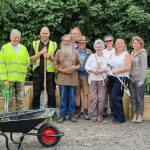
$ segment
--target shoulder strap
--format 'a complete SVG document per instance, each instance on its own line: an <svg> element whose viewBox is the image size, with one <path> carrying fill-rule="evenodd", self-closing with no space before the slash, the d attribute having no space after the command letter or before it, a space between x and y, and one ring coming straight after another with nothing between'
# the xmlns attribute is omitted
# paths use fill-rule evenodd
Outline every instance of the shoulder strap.
<svg viewBox="0 0 150 150"><path fill-rule="evenodd" d="M98 61L95 53L95 58L98 66L100 70L100 65L99 67Z"/></svg>

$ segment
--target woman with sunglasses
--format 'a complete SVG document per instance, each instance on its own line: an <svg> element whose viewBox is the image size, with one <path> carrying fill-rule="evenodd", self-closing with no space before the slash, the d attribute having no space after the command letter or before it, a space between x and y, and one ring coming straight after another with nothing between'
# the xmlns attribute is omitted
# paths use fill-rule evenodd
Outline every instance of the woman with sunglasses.
<svg viewBox="0 0 150 150"><path fill-rule="evenodd" d="M108 60L114 52L113 44L114 38L113 40L113 36L109 35L105 35L104 38L104 42L106 46L106 47L103 51L103 53L104 57ZM108 100L109 92L110 90L108 85L106 85L106 91L105 104L104 113L104 117L107 117L108 114L112 114L112 106L110 100L109 101L109 105L111 109L109 109L108 104Z"/></svg>

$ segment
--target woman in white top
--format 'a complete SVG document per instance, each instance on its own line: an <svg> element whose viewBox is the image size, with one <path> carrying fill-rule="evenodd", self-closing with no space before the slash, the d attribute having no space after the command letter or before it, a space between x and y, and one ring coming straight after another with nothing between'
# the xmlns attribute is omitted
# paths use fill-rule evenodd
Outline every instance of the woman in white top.
<svg viewBox="0 0 150 150"><path fill-rule="evenodd" d="M91 99L92 115L92 121L98 121L98 122L102 121L103 118L102 118L104 111L104 105L106 89L104 82L104 75L107 71L106 69L107 65L107 61L105 57L103 57L104 42L101 40L99 39L94 42L94 48L96 51L96 53L95 54L91 54L88 59L85 65L85 68L89 74L88 81L88 82L90 86L90 95Z"/></svg>
<svg viewBox="0 0 150 150"><path fill-rule="evenodd" d="M113 48L113 44L114 40L113 36L112 36L108 34L109 35L105 35L104 38L104 42L106 46L106 47L103 51L103 56L106 57L107 61L114 52L116 50ZM107 115L112 113L112 105L110 101L111 100L108 101L110 93L109 86L106 86L106 90L105 105L104 112L104 116L107 117ZM109 105L108 104L109 101Z"/></svg>
<svg viewBox="0 0 150 150"><path fill-rule="evenodd" d="M110 97L112 104L114 115L114 123L123 123L125 122L125 118L123 106L122 99L124 92L124 88L119 80L119 78L123 82L125 83L127 80L128 75L129 77L129 72L131 69L131 57L129 53L127 52L127 48L124 40L122 39L117 39L115 45L115 52L110 58L108 61L108 65L109 65L111 69L109 72L109 79L110 93Z"/></svg>

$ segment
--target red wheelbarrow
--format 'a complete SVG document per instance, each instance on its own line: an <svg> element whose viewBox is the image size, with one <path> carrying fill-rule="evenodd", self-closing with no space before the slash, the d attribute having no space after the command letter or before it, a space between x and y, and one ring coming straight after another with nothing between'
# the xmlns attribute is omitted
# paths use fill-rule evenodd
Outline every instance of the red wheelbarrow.
<svg viewBox="0 0 150 150"><path fill-rule="evenodd" d="M55 110L51 108L47 109L39 109L26 111L20 112L5 113L1 115L0 116L0 135L4 136L6 140L6 144L7 150L11 150L9 148L8 141L8 137L5 133L5 132L9 132L11 141L15 144L18 144L18 146L17 150L19 150L23 141L24 137L24 136L28 135L37 136L38 139L41 144L46 147L50 147L53 146L58 143L62 135L63 137L64 133L59 131L56 127L48 123L44 123L40 128L36 128L39 124L47 118L54 116ZM13 138L13 133L22 133L22 135L17 143ZM29 132L32 130L36 130L37 132L38 133L33 133Z"/></svg>

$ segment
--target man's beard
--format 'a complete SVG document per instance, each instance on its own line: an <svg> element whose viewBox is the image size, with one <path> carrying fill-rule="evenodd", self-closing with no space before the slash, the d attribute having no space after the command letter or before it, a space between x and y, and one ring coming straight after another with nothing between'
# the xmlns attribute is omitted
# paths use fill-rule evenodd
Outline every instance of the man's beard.
<svg viewBox="0 0 150 150"><path fill-rule="evenodd" d="M69 46L63 45L61 47L62 52L65 57L70 57L72 53L72 45Z"/></svg>
<svg viewBox="0 0 150 150"><path fill-rule="evenodd" d="M73 61L72 49L73 49L71 44L71 46L68 46L62 45L61 48L63 55L65 58L64 65L63 63L64 68L71 69L72 67L72 59Z"/></svg>

